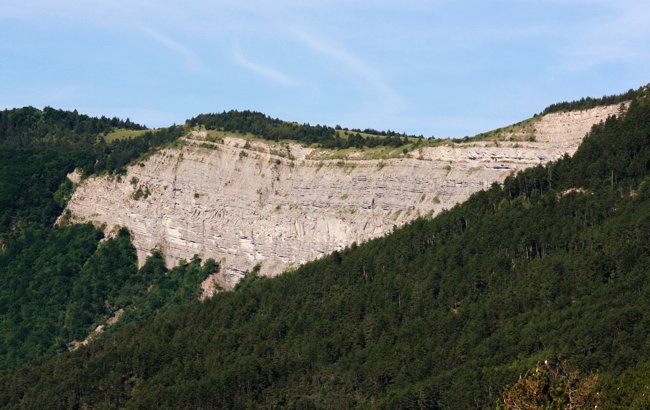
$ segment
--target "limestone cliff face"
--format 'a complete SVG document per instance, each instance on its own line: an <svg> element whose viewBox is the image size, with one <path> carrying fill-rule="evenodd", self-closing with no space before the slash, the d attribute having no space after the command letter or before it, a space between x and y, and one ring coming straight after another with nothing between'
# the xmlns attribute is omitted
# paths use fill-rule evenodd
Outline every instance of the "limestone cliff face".
<svg viewBox="0 0 650 410"><path fill-rule="evenodd" d="M140 264L154 248L162 249L170 266L197 254L204 258L212 257L222 262L223 271L212 279L227 288L233 286L244 272L261 262L263 274L274 275L285 269L322 256L334 250L384 234L418 216L433 215L466 199L473 193L503 179L512 172L556 159L566 153L573 154L589 127L611 115L621 114L619 105L585 111L551 114L533 121L535 141L476 142L425 147L397 158L385 159L363 159L363 152L349 154L343 159L326 159L329 153L293 144L268 144L230 136L216 142L207 141L205 133L195 132L185 137L182 146L165 149L128 168L128 175L120 177L93 177L83 181L68 204L74 221L92 221L106 224L107 231L116 226L125 226L132 230Z"/></svg>

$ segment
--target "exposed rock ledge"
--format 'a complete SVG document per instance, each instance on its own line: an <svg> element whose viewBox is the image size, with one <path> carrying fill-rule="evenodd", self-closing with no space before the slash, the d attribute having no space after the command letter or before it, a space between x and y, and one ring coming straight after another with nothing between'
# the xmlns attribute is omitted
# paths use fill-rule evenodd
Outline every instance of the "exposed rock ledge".
<svg viewBox="0 0 650 410"><path fill-rule="evenodd" d="M139 262L143 262L153 248L162 248L169 265L174 265L182 258L189 259L195 254L220 260L223 267L221 274L211 279L226 288L232 287L244 272L261 262L263 274L272 275L351 244L380 236L420 215L431 215L465 200L473 193L503 179L512 172L559 158L566 153L572 154L592 125L620 112L621 107L616 105L584 111L550 114L534 121L535 142L475 142L424 148L401 158L378 160L312 160L314 150L294 144L276 146L229 137L219 143L201 142L202 133L194 133L186 138L184 147L164 149L140 163L129 167L127 176L121 178L95 177L83 181L68 204L74 221L92 221L106 224L107 231L118 225L128 227L133 234Z"/></svg>

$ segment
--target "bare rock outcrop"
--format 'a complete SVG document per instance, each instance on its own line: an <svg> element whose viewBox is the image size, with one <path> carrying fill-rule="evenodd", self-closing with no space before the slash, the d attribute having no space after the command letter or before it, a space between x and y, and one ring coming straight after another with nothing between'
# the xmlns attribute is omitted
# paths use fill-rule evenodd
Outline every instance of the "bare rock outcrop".
<svg viewBox="0 0 650 410"><path fill-rule="evenodd" d="M204 289L208 295L214 282L225 288L232 287L245 271L261 262L261 274L273 275L351 244L380 236L419 216L433 215L466 199L473 193L521 169L556 159L567 153L572 154L592 125L620 112L621 107L617 105L584 111L550 114L533 121L535 141L485 141L424 147L396 158L380 159L365 159L364 153L352 153L343 158L327 159L329 153L295 144L270 144L259 141L248 141L235 136L209 142L206 133L196 132L184 137L180 146L164 149L129 167L126 177L92 177L82 181L68 205L73 221L92 221L103 224L110 230L117 226L125 226L132 230L140 264L154 248L162 249L169 265L173 265L196 254L221 260L223 268L221 274L206 281Z"/></svg>

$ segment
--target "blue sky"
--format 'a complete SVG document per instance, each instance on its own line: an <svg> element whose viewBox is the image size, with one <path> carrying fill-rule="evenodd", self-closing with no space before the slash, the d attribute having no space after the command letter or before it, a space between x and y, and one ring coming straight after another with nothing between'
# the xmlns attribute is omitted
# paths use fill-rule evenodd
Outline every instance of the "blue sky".
<svg viewBox="0 0 650 410"><path fill-rule="evenodd" d="M288 120L350 127L388 129L436 137L470 135L526 119L553 102L622 92L650 82L650 2L646 0L503 0L487 1L349 0L200 1L141 0L83 1L63 0L2 0L0 11L0 108L47 105L97 115L126 117L152 127L181 123L195 114L233 109L253 109Z"/></svg>

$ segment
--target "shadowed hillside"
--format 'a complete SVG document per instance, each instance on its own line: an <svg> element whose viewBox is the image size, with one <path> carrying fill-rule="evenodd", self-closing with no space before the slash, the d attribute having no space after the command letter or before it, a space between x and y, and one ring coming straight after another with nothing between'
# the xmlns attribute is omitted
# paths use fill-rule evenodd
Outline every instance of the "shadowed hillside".
<svg viewBox="0 0 650 410"><path fill-rule="evenodd" d="M97 406L142 408L161 407L215 408L238 407L342 408L351 407L406 408L472 408L493 406L506 386L516 383L518 375L547 358L562 357L584 372L600 372L605 407L647 405L650 310L650 99L641 91L623 118L611 118L594 128L573 157L530 169L476 194L466 202L430 220L419 219L385 237L350 247L270 280L251 271L233 291L163 313L137 327L134 323L82 349L0 374L0 405L5 407L52 408Z"/></svg>

